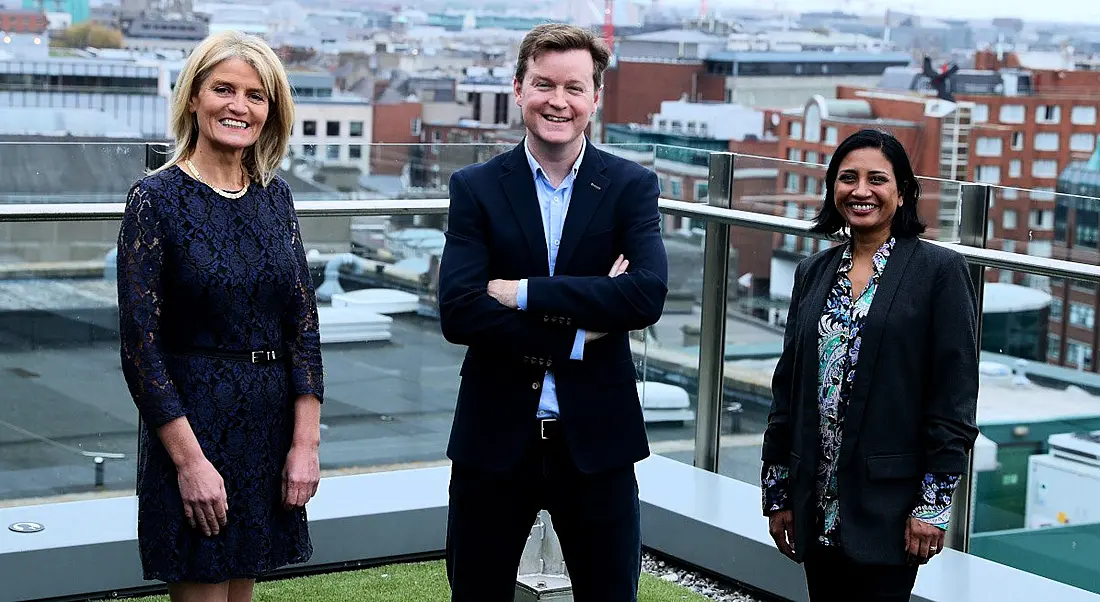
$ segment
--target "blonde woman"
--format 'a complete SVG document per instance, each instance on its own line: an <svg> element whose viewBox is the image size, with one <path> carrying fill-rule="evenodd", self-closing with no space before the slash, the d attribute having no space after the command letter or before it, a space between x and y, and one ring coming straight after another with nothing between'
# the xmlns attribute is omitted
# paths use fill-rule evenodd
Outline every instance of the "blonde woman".
<svg viewBox="0 0 1100 602"><path fill-rule="evenodd" d="M312 552L304 507L319 485L319 410L323 389L316 305L289 186L274 173L286 151L294 117L290 88L280 60L261 39L228 31L208 38L194 51L180 75L172 107L172 127L178 144L169 164L135 183L129 195L119 237L118 280L122 368L141 418L138 475L138 539L145 578L166 581L173 602L239 602L251 600L254 579L279 566L306 561Z"/></svg>

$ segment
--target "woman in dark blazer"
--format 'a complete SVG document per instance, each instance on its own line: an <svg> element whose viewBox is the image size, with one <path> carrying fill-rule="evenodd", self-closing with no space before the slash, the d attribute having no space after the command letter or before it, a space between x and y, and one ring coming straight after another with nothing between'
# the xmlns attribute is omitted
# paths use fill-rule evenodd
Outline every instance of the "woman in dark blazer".
<svg viewBox="0 0 1100 602"><path fill-rule="evenodd" d="M812 231L845 236L845 243L805 259L797 266L782 353L773 378L773 401L763 444L762 496L772 535L780 551L805 566L810 597L816 602L837 596L863 601L909 601L918 567L942 549L955 487L968 468L968 454L978 433L975 423L978 380L976 295L963 256L917 237L925 230L917 211L920 188L903 147L890 133L864 129L839 144L826 172L827 194Z"/></svg>

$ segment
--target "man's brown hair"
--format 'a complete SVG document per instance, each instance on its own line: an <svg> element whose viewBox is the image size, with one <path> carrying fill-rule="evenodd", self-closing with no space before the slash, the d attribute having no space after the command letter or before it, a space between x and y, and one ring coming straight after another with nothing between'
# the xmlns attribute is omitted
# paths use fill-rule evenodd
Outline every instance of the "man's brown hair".
<svg viewBox="0 0 1100 602"><path fill-rule="evenodd" d="M601 87L603 74L610 61L610 52L603 40L588 30L573 25L547 23L535 27L525 36L520 46L514 78L522 84L528 67L528 59L537 60L539 56L546 52L562 52L574 50L584 50L590 53L594 66L593 83L597 92Z"/></svg>

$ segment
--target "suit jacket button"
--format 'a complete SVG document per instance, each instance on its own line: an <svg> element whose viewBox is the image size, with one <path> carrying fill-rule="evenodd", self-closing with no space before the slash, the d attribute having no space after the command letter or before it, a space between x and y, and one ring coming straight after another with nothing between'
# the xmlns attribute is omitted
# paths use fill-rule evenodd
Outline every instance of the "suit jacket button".
<svg viewBox="0 0 1100 602"><path fill-rule="evenodd" d="M547 358L545 366L550 367L552 364L552 360Z"/></svg>
<svg viewBox="0 0 1100 602"><path fill-rule="evenodd" d="M538 382L533 382L531 386L533 390L535 390L539 389L540 385Z"/></svg>

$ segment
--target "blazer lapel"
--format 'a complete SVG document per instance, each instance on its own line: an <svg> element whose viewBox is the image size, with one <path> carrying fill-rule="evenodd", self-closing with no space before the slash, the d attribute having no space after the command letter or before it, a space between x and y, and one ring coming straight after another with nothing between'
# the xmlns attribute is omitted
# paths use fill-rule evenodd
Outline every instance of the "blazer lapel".
<svg viewBox="0 0 1100 602"><path fill-rule="evenodd" d="M545 237L542 217L534 182L534 177L527 162L523 143L520 143L503 163L500 181L508 201L527 240L536 268L534 275L549 275L548 252Z"/></svg>
<svg viewBox="0 0 1100 602"><path fill-rule="evenodd" d="M875 374L875 366L891 306L903 280L907 266L918 243L915 238L896 238L894 247L879 280L872 303L862 329L858 362L848 406L844 420L840 456L837 464L844 467L852 458L860 430L870 384Z"/></svg>
<svg viewBox="0 0 1100 602"><path fill-rule="evenodd" d="M556 272L561 272L566 267L584 234L590 221L610 184L610 180L603 175L606 167L600 153L589 140L586 144L585 153L574 182L556 260Z"/></svg>
<svg viewBox="0 0 1100 602"><path fill-rule="evenodd" d="M818 398L819 380L819 338L818 327L828 296L836 281L836 276L843 250L843 245L839 245L834 248L823 272L812 283L805 296L805 309L800 309L799 325L801 332L801 353L800 364L803 368L801 386L794 389L804 397L791 402L796 403L806 402L808 406L807 418L804 422L804 436L812 437L802 449L815 451L819 446L819 424L820 418Z"/></svg>

